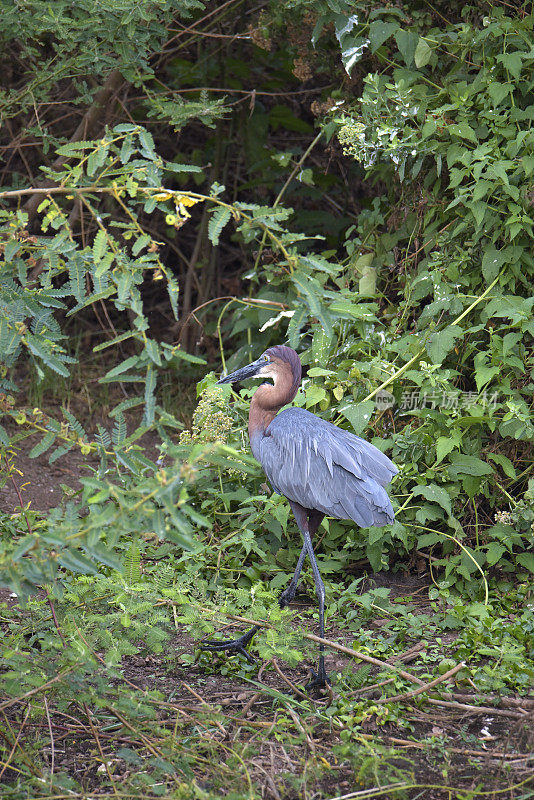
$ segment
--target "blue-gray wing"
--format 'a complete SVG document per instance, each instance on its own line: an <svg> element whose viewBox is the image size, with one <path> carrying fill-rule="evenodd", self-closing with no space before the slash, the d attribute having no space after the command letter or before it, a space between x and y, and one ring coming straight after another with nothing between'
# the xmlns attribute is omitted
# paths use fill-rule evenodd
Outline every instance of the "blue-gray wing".
<svg viewBox="0 0 534 800"><path fill-rule="evenodd" d="M372 444L319 418L305 409L290 408L282 411L273 419L255 449L266 474L275 491L309 509L316 509L329 516L341 519L353 519L360 527L381 526L394 521L394 513L385 487L398 471L393 462Z"/></svg>

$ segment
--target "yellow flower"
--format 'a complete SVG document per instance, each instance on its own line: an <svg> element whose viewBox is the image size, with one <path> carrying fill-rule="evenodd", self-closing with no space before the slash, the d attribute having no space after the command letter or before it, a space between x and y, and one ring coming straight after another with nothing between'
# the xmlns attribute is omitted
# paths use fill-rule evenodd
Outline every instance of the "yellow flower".
<svg viewBox="0 0 534 800"><path fill-rule="evenodd" d="M179 195L175 198L175 202L177 206L189 207L193 206L199 202L201 202L201 198L193 198L189 196L185 195Z"/></svg>

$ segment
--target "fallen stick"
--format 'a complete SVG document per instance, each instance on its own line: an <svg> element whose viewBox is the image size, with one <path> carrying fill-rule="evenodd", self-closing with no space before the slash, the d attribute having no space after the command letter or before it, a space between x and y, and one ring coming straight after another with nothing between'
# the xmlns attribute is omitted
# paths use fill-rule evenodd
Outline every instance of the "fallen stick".
<svg viewBox="0 0 534 800"><path fill-rule="evenodd" d="M465 662L461 662L442 675L426 684L412 691L391 697L382 698L375 701L378 704L383 704L393 702L398 702L406 700L428 691L437 685L445 681L457 673L461 669L466 666Z"/></svg>
<svg viewBox="0 0 534 800"><path fill-rule="evenodd" d="M473 712L478 714L485 713L483 714L502 716L515 719L525 719L528 715L521 713L503 710L492 707L482 706L477 706L458 702L437 700L432 698L427 698L427 702L431 704L443 707Z"/></svg>

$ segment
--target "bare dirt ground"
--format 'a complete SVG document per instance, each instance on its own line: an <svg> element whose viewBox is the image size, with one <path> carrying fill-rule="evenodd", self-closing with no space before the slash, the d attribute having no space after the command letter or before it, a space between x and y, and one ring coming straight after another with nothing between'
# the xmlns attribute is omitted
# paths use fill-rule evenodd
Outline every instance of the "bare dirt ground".
<svg viewBox="0 0 534 800"><path fill-rule="evenodd" d="M217 712L218 723L213 735L224 743L256 741L256 757L246 766L266 798L337 798L358 790L353 767L332 757L332 746L340 741L338 733L319 715L315 724L302 726L297 714L293 720L295 736L302 734L297 749L275 735L278 706L270 690L290 695L306 681L307 665L292 669L273 660L260 666L255 676L258 688L237 678L217 674L217 662L207 664L205 657L187 668L177 662L178 655L194 651L196 643L181 629L162 656L132 656L123 658L124 681L142 690L159 689L168 707L169 724L175 711L193 717ZM488 796L528 798L525 785L518 791L503 789L529 778L529 759L534 741L534 699L507 697L495 698L486 712L474 707L475 696L454 694L445 702L428 701L423 707L414 703L410 715L410 734L406 728L371 715L359 728L359 739L379 740L384 747L393 747L412 762L414 779L428 788L406 796L434 800L459 796L438 788L446 785L460 788L469 798L480 784L482 774L494 788ZM47 455L32 460L26 456L37 439L31 437L22 442L17 458L24 503L30 502L34 510L45 511L61 502L62 484L78 490L79 477L89 473L93 462L74 450L50 467ZM95 744L87 728L64 725L64 734L55 743L55 769L62 768L86 786L98 786L98 762L87 758ZM428 612L428 601L424 600L428 576L405 576L381 574L374 581L392 587L392 596L412 595L415 605ZM361 666L341 651L327 651L327 670L333 674ZM8 513L20 506L16 488L9 482L0 489L0 507ZM329 639L352 648L354 636L329 624ZM397 667L415 663L424 651L416 647L396 656ZM381 689L357 689L352 695L373 703L381 698ZM316 625L304 603L298 624L313 633ZM0 590L0 600L11 605L17 601L7 590ZM329 768L306 775L311 760ZM317 699L317 709L325 711L329 699ZM104 749L109 744L104 733L101 738ZM435 746L427 746L430 738Z"/></svg>

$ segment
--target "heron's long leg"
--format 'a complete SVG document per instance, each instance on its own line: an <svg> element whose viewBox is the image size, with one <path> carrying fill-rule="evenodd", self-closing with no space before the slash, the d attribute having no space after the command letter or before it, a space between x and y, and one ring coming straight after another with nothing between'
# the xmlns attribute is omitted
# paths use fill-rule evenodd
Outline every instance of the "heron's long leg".
<svg viewBox="0 0 534 800"><path fill-rule="evenodd" d="M307 549L305 544L303 544L294 574L289 584L280 596L279 601L280 608L283 608L289 604L294 598L303 564L305 558L307 553Z"/></svg>
<svg viewBox="0 0 534 800"><path fill-rule="evenodd" d="M311 563L319 606L320 637L324 639L324 621L325 591L324 584L322 580L315 556L311 539L309 532L303 532L303 537ZM324 645L321 643L319 647L320 654L318 672L313 678L306 688L311 688L315 686L325 686L328 680L324 662Z"/></svg>
<svg viewBox="0 0 534 800"><path fill-rule="evenodd" d="M296 502L289 501L304 541L303 549L307 552L310 559L319 605L320 636L324 639L324 618L325 590L313 549L310 529L315 533L324 515L314 510L308 512ZM307 686L307 689L324 686L328 683L328 679L324 662L324 645L320 643L320 651L318 671Z"/></svg>
<svg viewBox="0 0 534 800"><path fill-rule="evenodd" d="M310 558L319 604L320 632L321 637L324 637L324 609L325 591L313 550L311 536L315 534L324 516L321 512L314 510L308 511L297 503L290 501L291 507L304 540L295 571L289 585L282 594L279 601L282 608L294 598L306 553ZM200 643L199 649L214 652L225 652L242 654L251 664L256 660L245 650L255 634L259 630L259 626L255 626L240 637L232 640L216 640ZM308 688L325 685L328 681L324 663L324 647L321 643L318 674L313 674L313 680L308 684Z"/></svg>
<svg viewBox="0 0 534 800"><path fill-rule="evenodd" d="M303 544L294 574L289 584L282 593L279 599L280 608L285 608L294 598L296 593L298 582L307 550L306 544ZM303 509L301 514L300 510L295 508L295 504L290 502L293 512L301 530L299 519L301 520L309 532L310 536L314 536L324 516L320 511L312 510L307 512Z"/></svg>

